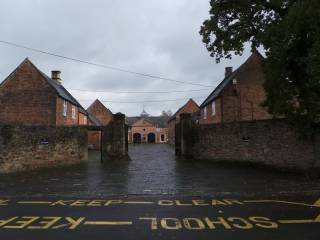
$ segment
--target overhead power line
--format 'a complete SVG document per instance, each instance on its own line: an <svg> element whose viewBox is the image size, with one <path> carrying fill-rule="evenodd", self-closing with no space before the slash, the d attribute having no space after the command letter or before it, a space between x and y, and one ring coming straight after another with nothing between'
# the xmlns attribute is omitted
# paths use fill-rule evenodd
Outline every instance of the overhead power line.
<svg viewBox="0 0 320 240"><path fill-rule="evenodd" d="M68 90L73 91L89 92L102 93L106 93L123 94L158 94L175 93L191 92L195 92L206 91L210 90L210 88L202 89L186 90L182 90L164 91L116 91L98 90L92 90L78 89L74 89L68 88Z"/></svg>
<svg viewBox="0 0 320 240"><path fill-rule="evenodd" d="M69 60L86 64L94 66L108 69L121 72L137 75L150 78L156 79L173 82L183 84L198 86L207 87L213 87L206 85L197 83L182 81L164 77L153 75L151 74L138 72L125 69L119 67L91 62L71 57L69 57L54 53L34 48L19 44L2 40L0 40L0 44L1 43L12 46L25 49L36 52L61 58Z"/></svg>

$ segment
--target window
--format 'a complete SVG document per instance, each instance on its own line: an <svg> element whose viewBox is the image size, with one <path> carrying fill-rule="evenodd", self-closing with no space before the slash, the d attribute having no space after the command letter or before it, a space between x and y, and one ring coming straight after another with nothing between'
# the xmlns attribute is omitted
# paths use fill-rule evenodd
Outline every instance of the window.
<svg viewBox="0 0 320 240"><path fill-rule="evenodd" d="M63 103L63 116L67 116L67 101L64 100Z"/></svg>
<svg viewBox="0 0 320 240"><path fill-rule="evenodd" d="M84 116L84 124L87 124L87 116Z"/></svg>
<svg viewBox="0 0 320 240"><path fill-rule="evenodd" d="M72 106L72 118L75 119L76 119L76 110L75 106Z"/></svg>
<svg viewBox="0 0 320 240"><path fill-rule="evenodd" d="M212 116L215 116L216 114L216 105L214 100L212 103Z"/></svg>
<svg viewBox="0 0 320 240"><path fill-rule="evenodd" d="M161 134L161 142L165 142L165 135L163 134Z"/></svg>
<svg viewBox="0 0 320 240"><path fill-rule="evenodd" d="M207 119L207 107L205 107L203 111L203 118L206 119Z"/></svg>

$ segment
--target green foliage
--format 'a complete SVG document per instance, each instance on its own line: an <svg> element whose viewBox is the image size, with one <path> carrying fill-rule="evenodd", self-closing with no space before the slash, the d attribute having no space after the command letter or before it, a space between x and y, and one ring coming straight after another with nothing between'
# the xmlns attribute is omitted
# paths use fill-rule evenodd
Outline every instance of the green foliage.
<svg viewBox="0 0 320 240"><path fill-rule="evenodd" d="M231 58L231 53L242 54L246 44L250 41L252 49L262 46L266 52L266 58L264 62L264 67L266 79L265 86L267 97L265 104L273 115L277 117L286 117L289 121L297 126L306 133L313 133L319 129L320 123L320 0L211 0L210 18L203 23L200 32L211 56L219 62L221 58Z"/></svg>

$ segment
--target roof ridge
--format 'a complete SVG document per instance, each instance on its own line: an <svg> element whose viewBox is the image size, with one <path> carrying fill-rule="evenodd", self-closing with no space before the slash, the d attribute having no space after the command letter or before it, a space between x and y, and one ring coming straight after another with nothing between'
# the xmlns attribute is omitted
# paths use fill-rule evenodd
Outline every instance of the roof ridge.
<svg viewBox="0 0 320 240"><path fill-rule="evenodd" d="M37 71L40 73L40 74L49 84L55 91L57 95L58 95L62 98L72 103L77 106L85 113L86 113L85 109L82 106L64 87L62 84L59 84L59 85L52 79L43 72L27 57L16 67L14 71L10 73L10 74L0 85L0 86L8 80L9 80L12 75L16 72L21 65L27 62L28 63ZM63 96L62 92L59 91L58 87L62 89L61 90L67 96Z"/></svg>
<svg viewBox="0 0 320 240"><path fill-rule="evenodd" d="M238 73L240 69L241 69L248 64L249 61L256 55L261 58L264 59L264 58L261 54L256 48L247 59L235 70L228 76L223 79L214 89L209 95L203 102L200 106L201 107L202 107L208 104L213 101L218 97L221 92L227 85Z"/></svg>

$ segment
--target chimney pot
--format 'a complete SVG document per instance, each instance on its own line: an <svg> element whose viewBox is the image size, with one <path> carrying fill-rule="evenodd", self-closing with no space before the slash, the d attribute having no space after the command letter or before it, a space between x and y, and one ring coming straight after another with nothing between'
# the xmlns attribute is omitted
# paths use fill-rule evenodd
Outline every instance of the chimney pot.
<svg viewBox="0 0 320 240"><path fill-rule="evenodd" d="M51 71L52 74L51 75L52 77L51 78L56 81L60 84L61 84L62 80L60 76L61 75L61 71L57 70L55 70Z"/></svg>
<svg viewBox="0 0 320 240"><path fill-rule="evenodd" d="M233 71L233 68L231 67L226 67L225 70L225 77L227 77L231 75Z"/></svg>

